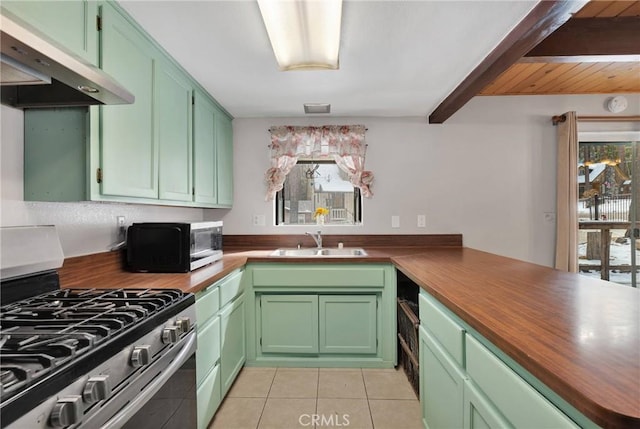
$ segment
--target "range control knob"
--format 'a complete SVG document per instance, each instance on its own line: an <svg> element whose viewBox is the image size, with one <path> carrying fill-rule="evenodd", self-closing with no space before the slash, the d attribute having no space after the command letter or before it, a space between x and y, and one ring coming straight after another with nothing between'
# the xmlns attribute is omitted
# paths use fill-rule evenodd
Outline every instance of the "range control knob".
<svg viewBox="0 0 640 429"><path fill-rule="evenodd" d="M188 332L190 330L191 326L190 318L188 317L180 317L176 320L175 325L180 327L181 331L184 333Z"/></svg>
<svg viewBox="0 0 640 429"><path fill-rule="evenodd" d="M65 427L80 422L83 413L82 404L82 397L78 395L71 395L60 398L54 406L50 418L50 424L54 427Z"/></svg>
<svg viewBox="0 0 640 429"><path fill-rule="evenodd" d="M171 326L169 327L165 327L162 332L162 342L166 344L176 343L179 339L182 332L179 326Z"/></svg>
<svg viewBox="0 0 640 429"><path fill-rule="evenodd" d="M138 345L140 346L135 346L133 350L131 355L130 362L133 367L140 367L149 364L151 355L150 350L150 345Z"/></svg>
<svg viewBox="0 0 640 429"><path fill-rule="evenodd" d="M92 404L99 401L107 398L111 393L111 388L110 383L108 379L109 375L102 375L90 377L85 386L82 394L84 401L88 404Z"/></svg>

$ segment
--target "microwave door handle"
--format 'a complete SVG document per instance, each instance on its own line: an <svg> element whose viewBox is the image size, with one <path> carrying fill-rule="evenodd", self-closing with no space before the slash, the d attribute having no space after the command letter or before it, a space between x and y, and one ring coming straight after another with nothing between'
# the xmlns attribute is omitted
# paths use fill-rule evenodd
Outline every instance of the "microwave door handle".
<svg viewBox="0 0 640 429"><path fill-rule="evenodd" d="M187 342L173 361L153 382L147 386L137 395L123 408L101 427L104 428L119 429L139 411L141 407L149 401L171 377L190 357L194 352L196 348L196 337L195 330L189 334Z"/></svg>

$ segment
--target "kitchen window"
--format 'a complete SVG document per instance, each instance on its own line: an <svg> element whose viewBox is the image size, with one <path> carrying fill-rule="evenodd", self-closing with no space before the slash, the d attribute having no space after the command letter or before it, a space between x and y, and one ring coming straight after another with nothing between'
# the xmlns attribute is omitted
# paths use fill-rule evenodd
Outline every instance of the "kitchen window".
<svg viewBox="0 0 640 429"><path fill-rule="evenodd" d="M362 205L360 189L354 186L350 181L347 173L340 169L334 161L320 160L321 161L307 160L297 162L285 179L282 190L278 191L275 198L275 217L277 225L311 225L315 224L336 225L357 225L362 223Z"/></svg>
<svg viewBox="0 0 640 429"><path fill-rule="evenodd" d="M365 160L367 145L365 141L366 128L362 125L327 125L323 126L272 126L269 130L271 134L270 155L270 166L264 175L267 186L266 201L274 200L276 225L309 225L313 224L348 225L357 225L362 223L362 198L370 198L373 194L370 188L374 177L372 172L365 169Z"/></svg>

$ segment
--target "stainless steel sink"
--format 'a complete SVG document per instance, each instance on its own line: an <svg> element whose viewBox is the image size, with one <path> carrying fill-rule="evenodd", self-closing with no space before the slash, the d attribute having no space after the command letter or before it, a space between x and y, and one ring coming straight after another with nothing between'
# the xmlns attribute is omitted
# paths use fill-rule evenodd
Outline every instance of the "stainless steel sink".
<svg viewBox="0 0 640 429"><path fill-rule="evenodd" d="M285 257L357 257L368 256L365 250L361 248L303 248L299 249L293 248L280 248L272 252L270 256Z"/></svg>

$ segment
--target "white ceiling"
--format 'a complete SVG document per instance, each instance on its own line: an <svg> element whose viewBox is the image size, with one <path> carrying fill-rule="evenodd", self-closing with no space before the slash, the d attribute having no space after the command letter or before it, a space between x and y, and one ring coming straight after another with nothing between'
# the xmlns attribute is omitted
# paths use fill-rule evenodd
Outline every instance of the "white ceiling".
<svg viewBox="0 0 640 429"><path fill-rule="evenodd" d="M336 71L279 71L256 2L248 0L222 1L145 1L121 0L120 4L235 118L293 116L304 116L303 103L332 103L331 116L428 116L443 100L535 5L536 1L460 1L454 0L432 1L369 1L345 0L343 7L342 36L340 51L340 69Z"/></svg>

